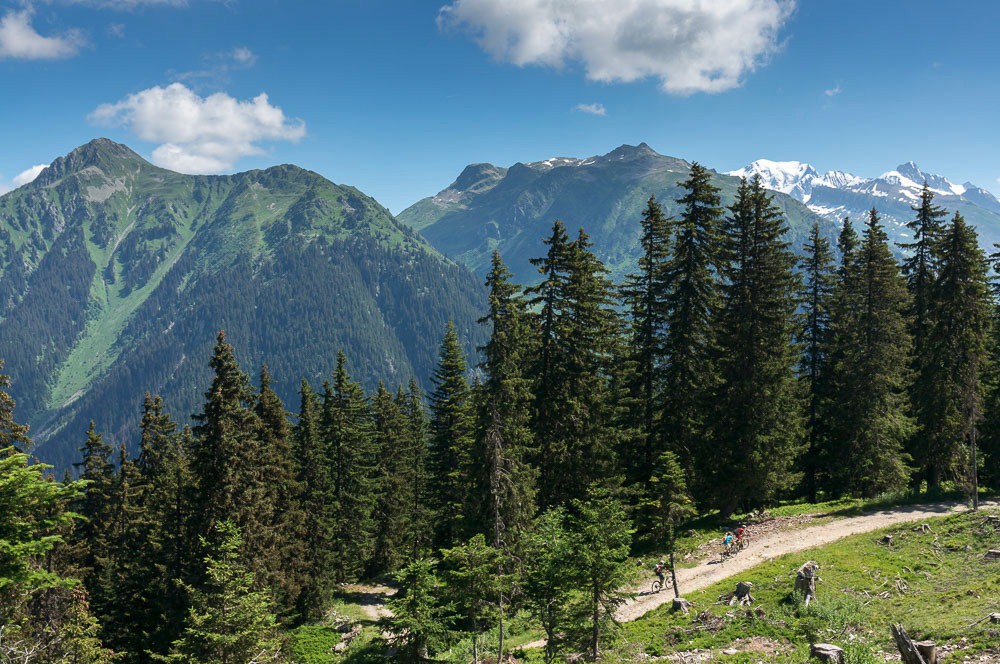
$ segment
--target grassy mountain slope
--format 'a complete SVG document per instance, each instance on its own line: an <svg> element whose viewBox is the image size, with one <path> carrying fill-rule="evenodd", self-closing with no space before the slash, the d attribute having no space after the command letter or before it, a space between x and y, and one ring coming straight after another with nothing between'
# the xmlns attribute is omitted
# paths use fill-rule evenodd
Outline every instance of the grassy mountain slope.
<svg viewBox="0 0 1000 664"><path fill-rule="evenodd" d="M380 377L392 383L429 378L446 321L451 316L473 346L482 293L473 275L447 260L371 198L350 187L336 185L314 173L289 165L228 176L185 176L150 165L126 147L100 138L57 160L32 183L0 198L0 354L15 381L13 390L21 416L29 421L41 457L60 464L71 462L89 418L117 438L132 438L144 391L160 392L181 420L197 410L208 379L207 363L217 329L226 329L248 371L255 372L263 360L269 362L280 393L293 408L300 376L319 383L331 372L339 348L347 352L353 373L370 385Z"/></svg>
<svg viewBox="0 0 1000 664"><path fill-rule="evenodd" d="M655 195L670 216L680 212L675 200L682 194L679 183L688 177L689 164L682 160L658 154L645 144L620 147L606 155L584 159L554 159L528 164L518 163L506 170L485 163L468 166L453 184L434 197L423 199L398 215L399 220L417 229L439 250L482 274L488 268L491 252L498 247L518 279L530 283L538 279L527 259L545 254L542 239L548 235L553 220L563 219L571 229L583 227L591 237L597 253L618 279L634 269L639 250L640 217L650 195ZM818 220L831 237L835 234L834 224L821 218L786 194L775 194L775 200L789 220L793 245L800 247L813 221ZM712 182L721 188L724 205L732 203L739 182L737 178L716 173Z"/></svg>

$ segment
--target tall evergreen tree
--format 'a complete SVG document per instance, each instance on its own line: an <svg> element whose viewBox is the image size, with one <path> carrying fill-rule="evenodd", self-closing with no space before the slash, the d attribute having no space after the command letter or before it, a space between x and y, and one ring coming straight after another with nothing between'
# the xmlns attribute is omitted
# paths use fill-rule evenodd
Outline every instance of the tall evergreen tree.
<svg viewBox="0 0 1000 664"><path fill-rule="evenodd" d="M907 395L910 343L906 314L909 306L909 297L898 265L890 250L887 237L874 208L870 213L862 244L845 255L831 319L833 339L833 392L828 416L830 424L829 462L833 473L831 491L871 497L883 491L901 488L905 482L907 471L903 445L912 433L913 423L909 415ZM845 232L850 238L849 227L845 222Z"/></svg>
<svg viewBox="0 0 1000 664"><path fill-rule="evenodd" d="M794 270L796 259L783 235L788 231L781 213L765 190L758 176L750 183L743 181L725 224L721 270L724 280L722 303L717 324L717 364L721 381L716 393L713 430L715 498L723 514L728 515L740 504L754 508L792 486L794 462L801 449L800 401L794 371L798 356L794 343L796 295L801 284Z"/></svg>
<svg viewBox="0 0 1000 664"><path fill-rule="evenodd" d="M75 511L83 517L76 525L73 539L79 556L80 573L90 596L100 595L99 584L110 561L113 535L116 475L112 459L114 450L106 443L91 420L87 433L87 440L81 449L82 461L76 464L80 478L85 484L85 488L75 507Z"/></svg>
<svg viewBox="0 0 1000 664"><path fill-rule="evenodd" d="M979 247L977 233L957 212L952 221L940 234L938 273L934 286L929 316L933 323L924 345L928 367L920 377L930 379L935 398L922 431L926 456L922 461L929 470L928 477L931 482L952 478L968 485L971 493L976 475L974 461L979 423L982 416L983 373L985 368L992 313L985 254Z"/></svg>
<svg viewBox="0 0 1000 664"><path fill-rule="evenodd" d="M531 338L526 304L520 293L520 287L510 282L510 273L495 251L486 284L489 290L489 310L479 323L491 326L490 340L481 349L483 360L479 365L485 376L480 392L475 438L471 456L472 531L484 534L495 549L514 547L520 535L528 529L535 512L535 470L527 463L534 444L530 427L532 402L529 379L526 374L526 362L530 354Z"/></svg>
<svg viewBox="0 0 1000 664"><path fill-rule="evenodd" d="M439 547L446 547L459 542L466 527L470 465L474 423L470 389L466 377L466 361L454 325L449 320L441 349L439 362L433 377L434 390L431 395L430 444L428 460L429 478L429 492L434 524L434 544Z"/></svg>
<svg viewBox="0 0 1000 664"><path fill-rule="evenodd" d="M377 497L375 493L376 452L367 398L362 388L347 372L345 354L339 352L333 383L325 389L321 427L329 465L333 503L332 546L334 553L335 580L342 582L357 578L363 570L371 555L374 543L373 513Z"/></svg>
<svg viewBox="0 0 1000 664"><path fill-rule="evenodd" d="M411 559L407 536L409 514L413 501L411 493L414 489L411 467L405 449L407 423L399 401L380 382L372 399L371 408L374 427L374 442L377 453L376 478L378 499L374 511L375 532L373 552L367 573L371 577L382 573L395 571L401 567L403 561Z"/></svg>
<svg viewBox="0 0 1000 664"><path fill-rule="evenodd" d="M663 360L666 325L668 284L666 270L671 248L671 227L655 197L650 196L642 218L640 244L642 252L638 260L639 273L629 276L623 292L626 307L630 314L630 364L632 371L628 419L638 424L633 445L628 449L625 460L629 482L645 484L660 450L658 430L662 399L663 372L665 365Z"/></svg>
<svg viewBox="0 0 1000 664"><path fill-rule="evenodd" d="M697 516L697 510L688 492L684 473L674 453L665 450L657 462L651 482L652 488L651 494L656 498L654 509L657 519L657 526L654 532L665 542L675 597L681 597L677 580L675 559L676 539L676 531L683 522Z"/></svg>
<svg viewBox="0 0 1000 664"><path fill-rule="evenodd" d="M332 480L328 460L320 434L321 404L307 381L302 379L300 391L300 407L298 421L293 433L294 451L298 473L296 478L299 488L299 508L304 516L301 568L304 572L300 591L296 603L297 612L303 621L316 621L322 618L331 594L333 585L333 552L330 546L334 524Z"/></svg>
<svg viewBox="0 0 1000 664"><path fill-rule="evenodd" d="M711 450L706 436L707 416L710 399L717 377L712 350L714 317L719 301L719 281L716 273L723 211L721 207L718 188L712 185L709 170L694 162L688 179L680 183L686 193L678 202L682 207L680 217L674 224L673 252L665 270L667 294L666 305L666 324L668 331L663 349L665 362L661 435L665 448L675 452L692 479L705 476L706 482L693 482L691 488L704 500L711 493L706 474L711 467Z"/></svg>
<svg viewBox="0 0 1000 664"><path fill-rule="evenodd" d="M609 376L620 323L613 306L612 288L603 265L593 254L588 236L581 230L577 239L569 243L563 223L556 221L549 239L547 256L533 260L544 280L528 291L533 297L529 304L540 307L537 331L540 337L536 350L534 395L535 399L533 431L537 441L540 491L539 503L546 506L560 504L569 499L583 497L593 481L611 485L618 481L615 454L618 443L615 430Z"/></svg>
<svg viewBox="0 0 1000 664"><path fill-rule="evenodd" d="M405 419L404 433L400 442L401 470L407 478L408 492L408 526L405 538L410 558L415 560L421 557L430 546L432 531L432 503L428 465L429 424L420 389L415 379L411 379L406 392L400 389L396 398Z"/></svg>
<svg viewBox="0 0 1000 664"><path fill-rule="evenodd" d="M832 302L835 277L834 260L829 241L821 234L818 222L813 225L809 238L804 247L805 256L801 259L801 270L804 276L801 298L802 306L799 340L802 352L799 367L799 376L804 388L806 403L806 433L808 442L803 464L805 491L810 502L817 502L818 476L821 466L822 441L824 434L822 415L823 401L829 393L830 310Z"/></svg>
<svg viewBox="0 0 1000 664"><path fill-rule="evenodd" d="M947 212L933 203L934 194L924 182L919 203L912 208L916 217L907 224L915 241L900 245L911 253L903 262L903 271L910 295L909 326L912 342L912 363L913 379L910 384L910 398L916 426L907 447L921 471L916 480L927 479L929 490L938 484L941 477L939 464L934 461L935 454L932 449L935 430L940 424L939 385L935 384L938 371L927 348L935 323L936 285L940 268L941 239Z"/></svg>
<svg viewBox="0 0 1000 664"><path fill-rule="evenodd" d="M8 390L11 384L10 376L2 373L4 360L0 357L0 455L15 452L24 452L29 446L28 426L17 423L14 419L13 414L15 403ZM11 452L4 452L10 448Z"/></svg>

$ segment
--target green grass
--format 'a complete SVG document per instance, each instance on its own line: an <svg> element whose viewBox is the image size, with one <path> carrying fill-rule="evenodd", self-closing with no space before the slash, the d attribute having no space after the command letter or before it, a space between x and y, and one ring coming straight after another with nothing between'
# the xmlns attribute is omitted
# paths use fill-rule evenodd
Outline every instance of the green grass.
<svg viewBox="0 0 1000 664"><path fill-rule="evenodd" d="M991 612L1000 611L1000 564L982 559L986 549L1000 547L1000 533L984 529L982 515L964 514L930 520L933 533L912 532L912 524L856 536L816 550L784 556L686 597L697 605L691 616L672 613L663 606L637 621L623 625L615 649L624 656L637 647L649 655L659 655L675 650L710 649L721 650L752 636L765 639L779 649L767 661L797 663L808 660L808 643L822 641L851 647L849 662L870 662L872 649L893 652L888 626L891 621L901 623L914 638L926 638L941 644L955 644L964 636L972 652L999 643L995 629L985 624L968 628L969 624ZM809 558L821 564L818 599L806 608L792 593L796 569ZM754 582L755 611L762 608L764 615L714 603L721 594L732 591L737 580ZM720 657L718 661L760 661L760 653ZM891 548L877 542L886 532L896 535Z"/></svg>

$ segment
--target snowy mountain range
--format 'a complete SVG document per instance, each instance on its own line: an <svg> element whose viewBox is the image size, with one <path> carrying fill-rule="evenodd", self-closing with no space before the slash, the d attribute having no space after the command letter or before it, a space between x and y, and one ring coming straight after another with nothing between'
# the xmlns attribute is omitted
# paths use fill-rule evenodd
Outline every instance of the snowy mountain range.
<svg viewBox="0 0 1000 664"><path fill-rule="evenodd" d="M878 210L892 239L901 242L908 241L908 232L904 224L913 218L912 206L919 202L921 190L925 182L935 194L935 203L953 212L958 211L979 230L981 243L986 248L1000 241L1000 200L987 190L970 183L956 184L942 176L924 172L912 160L874 178L864 178L842 171L819 172L809 164L795 161L774 161L762 159L727 174L739 177L760 175L766 188L787 194L805 204L813 211L826 218L837 221L848 215L858 223L862 223L872 206Z"/></svg>

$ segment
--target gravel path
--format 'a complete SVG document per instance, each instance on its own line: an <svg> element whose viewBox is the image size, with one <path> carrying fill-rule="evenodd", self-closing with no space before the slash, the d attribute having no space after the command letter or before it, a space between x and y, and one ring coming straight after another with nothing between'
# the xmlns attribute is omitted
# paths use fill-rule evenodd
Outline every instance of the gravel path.
<svg viewBox="0 0 1000 664"><path fill-rule="evenodd" d="M872 531L898 524L923 520L965 510L964 503L948 502L935 504L895 507L855 517L834 520L822 525L769 533L757 538L751 526L751 545L746 549L720 564L718 554L695 567L677 570L678 584L682 595L707 587L717 582L750 569L764 562L788 553L801 551L828 544L848 536ZM649 579L643 585L644 594L637 589L638 597L619 608L616 619L624 622L637 619L649 611L673 599L668 576L667 587L660 593L648 594ZM1000 502L981 503L981 507L996 507Z"/></svg>

